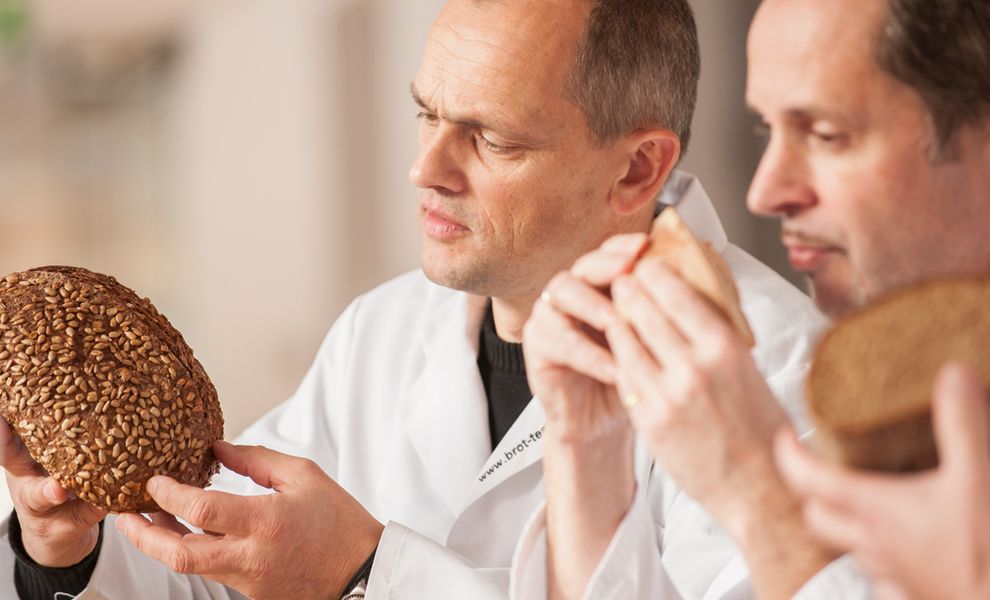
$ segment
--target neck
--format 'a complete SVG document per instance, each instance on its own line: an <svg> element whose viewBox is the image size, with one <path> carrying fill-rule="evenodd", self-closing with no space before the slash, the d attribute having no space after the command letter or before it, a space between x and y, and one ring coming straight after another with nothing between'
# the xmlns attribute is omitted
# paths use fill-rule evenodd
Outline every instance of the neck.
<svg viewBox="0 0 990 600"><path fill-rule="evenodd" d="M521 343L523 327L542 291L542 287L536 293L512 298L498 297L492 297L492 308L497 336L504 341L514 343ZM653 219L653 203L648 210L644 210L635 216L626 220L619 226L603 233L585 252L589 252L598 247L612 236L623 233L642 232L649 232ZM574 260L579 257L575 255ZM567 263L572 264L573 260Z"/></svg>
<svg viewBox="0 0 990 600"><path fill-rule="evenodd" d="M514 299L492 298L492 309L496 332L499 338L504 341L514 343L521 343L523 327L531 312L534 304L539 296Z"/></svg>

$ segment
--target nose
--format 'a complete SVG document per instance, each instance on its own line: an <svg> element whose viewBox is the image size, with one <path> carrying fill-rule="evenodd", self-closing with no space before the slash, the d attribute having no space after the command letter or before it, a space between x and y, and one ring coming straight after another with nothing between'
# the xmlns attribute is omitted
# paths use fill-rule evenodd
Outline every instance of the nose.
<svg viewBox="0 0 990 600"><path fill-rule="evenodd" d="M466 190L466 178L457 160L458 133L455 125L442 122L438 124L421 124L418 154L410 169L409 176L410 181L419 188L433 190L446 195L457 194Z"/></svg>
<svg viewBox="0 0 990 600"><path fill-rule="evenodd" d="M790 217L817 204L816 195L809 181L807 159L798 151L790 149L784 140L777 141L771 140L760 161L747 195L747 206L753 214L770 217Z"/></svg>

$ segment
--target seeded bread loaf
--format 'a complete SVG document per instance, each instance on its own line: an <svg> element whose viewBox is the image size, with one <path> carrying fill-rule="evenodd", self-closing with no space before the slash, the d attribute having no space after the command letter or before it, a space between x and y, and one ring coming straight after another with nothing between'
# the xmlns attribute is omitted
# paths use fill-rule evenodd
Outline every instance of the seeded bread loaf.
<svg viewBox="0 0 990 600"><path fill-rule="evenodd" d="M659 256L687 282L709 299L725 316L747 346L755 346L754 336L740 307L740 298L730 270L724 260L707 241L700 240L694 236L673 207L668 205L655 220L650 236L651 243L644 256Z"/></svg>
<svg viewBox="0 0 990 600"><path fill-rule="evenodd" d="M218 468L211 446L223 437L223 419L215 388L183 338L147 299L143 299L111 277L71 267L46 267L9 275L0 281L0 411L35 460L63 486L85 501L114 512L150 512L159 509L145 491L145 484L153 475L164 474L188 484L204 487Z"/></svg>
<svg viewBox="0 0 990 600"><path fill-rule="evenodd" d="M986 385L990 386L990 280L960 279L934 281L900 291L843 319L825 336L817 349L808 380L807 395L811 414L817 426L816 435L822 452L834 461L862 468L892 471L913 471L934 467L938 462L931 421L931 401L934 382L940 369L949 361L959 361L977 370Z"/></svg>

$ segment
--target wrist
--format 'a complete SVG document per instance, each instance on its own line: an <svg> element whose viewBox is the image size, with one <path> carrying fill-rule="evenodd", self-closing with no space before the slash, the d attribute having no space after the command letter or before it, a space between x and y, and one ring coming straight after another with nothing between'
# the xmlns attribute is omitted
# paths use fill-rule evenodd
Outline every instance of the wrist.
<svg viewBox="0 0 990 600"><path fill-rule="evenodd" d="M723 523L731 537L735 540L750 569L754 587L760 598L790 598L813 576L839 556L824 547L813 535L805 524L800 504L774 474L772 481L780 482L780 486L770 485L757 486L761 493L749 496L750 502L746 509L739 509L731 514Z"/></svg>
<svg viewBox="0 0 990 600"><path fill-rule="evenodd" d="M566 505L569 513L576 515L583 513L597 521L622 518L631 503L636 486L633 461L634 435L631 430L618 431L606 437L599 437L591 441L558 437L548 426L544 446L544 477L548 491L548 504Z"/></svg>
<svg viewBox="0 0 990 600"><path fill-rule="evenodd" d="M633 464L633 437L631 433L596 439L595 443L577 443L550 435L544 445L544 478L547 489L547 514L549 595L553 598L577 598L581 596L591 576L615 535L633 500L636 487Z"/></svg>
<svg viewBox="0 0 990 600"><path fill-rule="evenodd" d="M334 600L345 597L362 578L362 576L369 576L372 563L385 527L376 521L356 541L343 559L339 562L340 568L334 579L333 584L326 589L335 590L330 597Z"/></svg>

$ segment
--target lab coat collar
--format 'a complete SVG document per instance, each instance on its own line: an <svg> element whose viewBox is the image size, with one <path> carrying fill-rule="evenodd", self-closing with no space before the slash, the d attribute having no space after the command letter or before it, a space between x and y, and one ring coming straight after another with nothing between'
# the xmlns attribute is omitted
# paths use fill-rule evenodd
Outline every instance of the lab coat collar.
<svg viewBox="0 0 990 600"><path fill-rule="evenodd" d="M412 385L403 407L404 429L431 480L431 488L437 491L454 515L458 515L464 507L471 484L491 452L486 393L476 364L481 323L488 299L456 292L438 303L426 318L420 333L419 343L425 358L423 370Z"/></svg>
<svg viewBox="0 0 990 600"><path fill-rule="evenodd" d="M546 420L542 404L534 398L529 403L504 436L484 464L473 482L464 507L466 507L512 476L540 461L543 454L542 441Z"/></svg>
<svg viewBox="0 0 990 600"><path fill-rule="evenodd" d="M658 198L660 204L666 206L675 206L680 216L694 235L709 242L717 252L722 253L728 244L728 238L712 203L697 177L684 171L676 170L671 173Z"/></svg>

